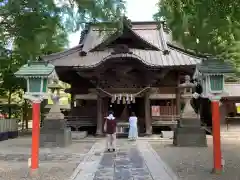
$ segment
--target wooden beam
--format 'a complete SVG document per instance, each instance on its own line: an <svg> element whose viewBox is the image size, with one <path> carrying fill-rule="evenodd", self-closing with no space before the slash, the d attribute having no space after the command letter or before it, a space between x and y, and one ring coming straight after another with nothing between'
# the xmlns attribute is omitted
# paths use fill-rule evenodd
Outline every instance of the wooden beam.
<svg viewBox="0 0 240 180"><path fill-rule="evenodd" d="M176 94L167 94L153 93L154 94L150 94L149 99L175 99L176 98Z"/></svg>
<svg viewBox="0 0 240 180"><path fill-rule="evenodd" d="M181 111L181 97L179 85L180 85L180 77L181 79L180 74L181 73L177 72L177 84L175 89L176 97L176 114L179 115L180 115Z"/></svg>

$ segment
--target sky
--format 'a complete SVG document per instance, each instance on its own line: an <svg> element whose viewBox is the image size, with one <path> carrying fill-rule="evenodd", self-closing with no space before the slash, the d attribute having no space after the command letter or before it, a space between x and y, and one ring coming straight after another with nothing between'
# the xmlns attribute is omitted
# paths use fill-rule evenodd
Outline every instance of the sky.
<svg viewBox="0 0 240 180"><path fill-rule="evenodd" d="M133 21L149 21L153 20L152 15L157 12L157 8L156 5L159 0L127 0L127 6L126 4L127 10L127 17ZM79 42L80 36L80 32L76 32L69 35L69 47L71 47L76 46Z"/></svg>

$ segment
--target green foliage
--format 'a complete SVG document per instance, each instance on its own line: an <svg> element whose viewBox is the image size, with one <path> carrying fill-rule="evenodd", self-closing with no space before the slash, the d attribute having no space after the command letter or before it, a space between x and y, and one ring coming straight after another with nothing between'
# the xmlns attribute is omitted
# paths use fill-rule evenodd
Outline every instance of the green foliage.
<svg viewBox="0 0 240 180"><path fill-rule="evenodd" d="M104 21L117 22L119 19L121 14L125 9L123 0L0 0L0 97L6 97L8 104L15 100L15 96L21 97L26 86L24 81L16 78L13 74L15 72L24 64L26 64L28 60L36 60L40 56L44 54L49 54L61 51L68 45L67 33L77 31L80 27L86 23Z"/></svg>
<svg viewBox="0 0 240 180"><path fill-rule="evenodd" d="M66 28L71 31L76 31L86 23L107 22L117 22L121 16L125 11L125 1L123 0L72 0L66 1L63 0L58 4L62 4L62 8L64 7L65 16L64 17L64 23L66 24ZM110 25L108 24L102 24L104 29L105 25Z"/></svg>
<svg viewBox="0 0 240 180"><path fill-rule="evenodd" d="M195 50L198 53L207 53L221 57L223 59L227 59L233 61L237 67L240 65L239 61L240 53L240 34L239 30L240 26L240 9L238 8L240 5L240 1L235 1L217 0L213 1L197 0L161 0L158 4L158 13L154 14L154 18L159 21L164 17L169 27L172 31L173 38L178 41L187 49Z"/></svg>

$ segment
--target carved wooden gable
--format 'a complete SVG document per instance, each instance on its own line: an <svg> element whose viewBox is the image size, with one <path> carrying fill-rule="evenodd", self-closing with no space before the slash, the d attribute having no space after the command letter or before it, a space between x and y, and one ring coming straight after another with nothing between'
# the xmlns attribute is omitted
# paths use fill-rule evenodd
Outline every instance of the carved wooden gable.
<svg viewBox="0 0 240 180"><path fill-rule="evenodd" d="M133 53L129 50L129 49L127 45L123 44L119 44L118 46L117 44L113 50L114 51L110 53L114 55L117 54L128 54L126 53L131 54Z"/></svg>

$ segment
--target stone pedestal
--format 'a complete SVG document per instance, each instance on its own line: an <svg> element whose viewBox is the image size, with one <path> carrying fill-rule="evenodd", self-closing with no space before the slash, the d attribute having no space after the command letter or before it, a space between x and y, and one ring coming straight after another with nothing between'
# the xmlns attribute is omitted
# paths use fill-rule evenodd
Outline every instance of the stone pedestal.
<svg viewBox="0 0 240 180"><path fill-rule="evenodd" d="M199 147L206 147L207 145L206 134L205 129L201 128L200 121L200 119L195 119L191 118L193 119L181 119L177 128L174 129L174 137L173 144L176 146L183 146L188 147L186 146Z"/></svg>
<svg viewBox="0 0 240 180"><path fill-rule="evenodd" d="M190 104L190 99L187 99L183 114L182 115L178 123L177 129L176 127L174 130L174 137L173 144L176 146L183 146L188 147L186 146L199 147L206 147L207 145L206 134L205 129L202 128L200 119L197 115L192 108Z"/></svg>
<svg viewBox="0 0 240 180"><path fill-rule="evenodd" d="M40 146L43 147L64 147L70 145L72 141L71 130L71 129L67 127L67 123L65 119L64 120L64 116L61 112L58 106L59 105L53 105L53 106L50 111L43 123L43 127L41 128L40 135Z"/></svg>

